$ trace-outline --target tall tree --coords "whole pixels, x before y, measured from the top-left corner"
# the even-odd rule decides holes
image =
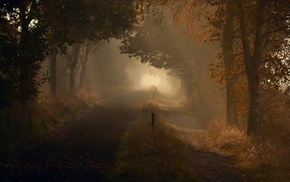
[[[1,91],[0,95],[2,101],[1,105],[6,105],[15,101],[19,101],[24,103],[34,98],[38,93],[38,86],[42,81],[39,76],[42,61],[43,61],[46,55],[47,47],[45,35],[47,30],[43,20],[42,6],[40,1],[34,0],[24,0],[26,1],[19,0],[13,1],[5,0],[0,3],[0,27],[0,61]],[[9,89],[9,92],[4,90]]]
[[[289,2],[285,1],[276,2],[272,1],[257,0],[255,3],[249,2],[243,3],[239,1],[236,2],[236,5],[239,15],[238,14],[241,35],[242,49],[244,57],[244,61],[246,66],[246,71],[248,80],[249,96],[249,108],[248,129],[247,131],[249,135],[258,135],[260,130],[261,121],[260,112],[260,69],[264,69],[261,65],[262,60],[266,58],[264,50],[266,50],[265,39],[272,39],[277,47],[271,51],[275,52],[281,49],[283,40],[285,38],[289,35],[289,29],[287,25],[287,20],[289,14],[288,7],[286,10],[283,6],[289,5]],[[253,7],[252,11],[253,15],[249,18],[249,15],[246,13],[245,8],[246,4],[248,7],[249,5]],[[269,24],[272,24],[273,19],[278,20],[280,24],[279,27],[269,27]],[[253,21],[253,27],[252,34],[250,33],[249,20],[251,17]],[[279,41],[278,45],[276,41]],[[274,55],[269,55],[272,57]]]
[[[103,40],[107,40],[111,38],[119,38],[125,31],[133,26],[137,21],[138,8],[136,8],[134,0],[119,0],[115,1],[111,0],[105,1],[73,0],[63,0],[55,3],[47,2],[47,16],[50,17],[48,23],[51,31],[52,37],[51,41],[53,50],[55,44],[62,48],[66,45],[71,45],[76,44],[75,47],[78,48],[78,44],[82,44],[87,40],[92,40],[96,42]],[[70,66],[71,72],[71,91],[75,90],[74,89],[73,77],[75,76],[75,69],[74,64]],[[55,74],[55,59],[52,59],[51,65],[51,74]],[[55,92],[55,81],[52,80],[51,92]],[[60,39],[53,35],[61,36],[61,39]],[[76,55],[75,59],[77,59]]]
[[[230,124],[238,125],[238,116],[236,108],[234,103],[235,101],[235,91],[233,87],[235,82],[237,81],[237,77],[236,73],[233,72],[235,59],[234,50],[235,29],[234,28],[234,18],[233,14],[235,10],[234,9],[234,4],[230,2],[226,4],[225,11],[225,21],[223,29],[222,40],[222,48],[224,63],[224,68],[226,84],[226,100],[227,112],[226,110],[227,116],[227,123]]]
[[[152,0],[151,2],[164,6],[172,7],[172,9],[177,15],[177,20],[186,24],[188,30],[192,30],[195,20],[193,16],[200,12],[195,8],[199,3],[203,5],[205,1],[210,5],[208,11],[201,12],[210,22],[214,22],[216,25],[212,26],[216,29],[209,29],[206,26],[203,30],[204,33],[206,29],[212,36],[210,37],[219,37],[218,41],[223,40],[223,53],[225,61],[225,67],[229,62],[225,60],[230,56],[227,51],[231,46],[233,40],[234,44],[234,48],[239,55],[242,54],[242,59],[245,66],[247,82],[249,96],[248,100],[249,110],[247,131],[249,135],[259,135],[260,125],[261,125],[260,116],[260,71],[266,69],[271,65],[271,70],[279,69],[278,64],[267,63],[266,66],[263,62],[272,61],[274,56],[285,67],[284,60],[276,54],[283,50],[283,42],[285,38],[289,37],[289,1],[285,0],[276,1],[272,0],[268,1],[261,0],[249,1],[237,1],[211,0],[201,1],[197,0],[187,1],[180,1]],[[232,38],[231,26],[227,26],[233,21],[234,33],[234,41]],[[215,26],[218,24],[225,25],[223,26]],[[239,59],[233,59],[236,63]],[[230,9],[231,13],[227,15]],[[201,18],[199,19],[202,21],[205,19]],[[286,76],[280,75],[281,78]],[[219,21],[211,21],[214,19]],[[227,70],[224,74],[228,74]],[[223,10],[219,11],[221,7]]]
[[[183,84],[183,87],[187,95],[188,104],[189,104],[195,108],[194,110],[199,112],[198,114],[206,115],[198,111],[206,110],[211,111],[212,107],[209,107],[208,100],[203,98],[209,98],[210,96],[205,97],[205,91],[203,87],[208,84],[207,79],[204,78],[206,74],[207,66],[213,55],[213,51],[209,48],[205,48],[205,46],[192,37],[185,37],[177,36],[183,31],[167,20],[164,20],[163,25],[161,26],[155,22],[150,18],[145,20],[141,26],[137,27],[125,37],[120,48],[122,53],[128,54],[131,57],[135,57],[143,63],[148,63],[152,66],[158,68],[162,68],[170,70],[170,74],[181,79]],[[211,112],[206,113],[211,115]]]

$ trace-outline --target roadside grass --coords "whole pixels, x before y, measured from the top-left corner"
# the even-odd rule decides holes
[[[246,133],[235,127],[231,127],[226,125],[226,123],[219,121],[215,121],[210,124],[208,132],[202,137],[202,146],[206,146],[210,149],[215,151],[225,156],[231,157],[235,160],[237,167],[241,169],[249,177],[251,181],[263,182],[267,182],[279,181],[283,182],[290,181],[290,148],[289,144],[285,143],[281,140],[279,141],[276,137],[274,141],[270,138],[262,138],[250,137],[246,135]]]
[[[186,158],[184,145],[178,137],[174,129],[169,126],[163,118],[157,115],[157,120],[154,128],[151,127],[151,118],[151,112],[155,112],[158,113],[159,107],[153,100],[150,100],[140,107],[140,118],[130,123],[124,135],[122,144],[117,154],[117,162],[111,175],[112,181],[196,181],[194,174]]]
[[[14,150],[18,146],[25,142],[24,141],[29,139],[43,132],[53,128],[57,124],[64,122],[68,122],[74,118],[81,112],[85,109],[91,106],[91,103],[94,98],[81,96],[73,96],[61,95],[53,97],[48,94],[43,94],[33,102],[28,103],[24,105],[19,103],[16,103],[10,107],[4,108],[0,110],[0,154]]]

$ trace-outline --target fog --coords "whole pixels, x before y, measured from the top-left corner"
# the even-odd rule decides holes
[[[205,181],[290,181],[290,21],[288,0],[276,1],[232,1],[210,0],[203,1],[189,0],[147,0],[143,1],[123,0],[1,0],[0,5],[0,181],[141,181]]]
[[[123,40],[112,39],[92,44],[85,67],[81,63],[82,57],[85,51],[86,46],[81,47],[75,78],[75,95],[93,94],[98,103],[109,104],[125,104],[133,107],[152,99],[158,102],[164,109],[182,107],[187,109],[193,115],[201,121],[206,121],[210,117],[218,113],[224,113],[224,110],[217,110],[217,104],[223,103],[224,97],[224,91],[211,79],[208,64],[216,62],[216,50],[213,45],[204,43],[193,36],[185,34],[181,29],[170,22],[168,22],[160,26],[148,19],[141,25],[135,28],[135,32],[133,37],[125,38],[125,44]],[[67,60],[70,54],[72,54],[73,47],[69,47],[67,53],[58,55],[57,70],[57,93],[66,95],[69,94],[70,72]],[[150,59],[147,60],[139,56],[134,56],[135,53],[130,50],[138,49],[137,54],[149,55]],[[85,69],[85,77],[84,84],[80,86],[82,65]],[[128,47],[123,47],[127,43],[133,44]]]
[[[87,66],[87,81],[89,89],[95,92],[103,102],[113,102],[125,104],[139,104],[145,101],[145,100],[153,98],[154,91],[159,93],[157,95],[163,95],[171,98],[171,103],[175,103],[183,96],[184,92],[182,88],[180,79],[169,75],[169,71],[164,69],[158,69],[148,64],[144,64],[135,58],[130,58],[126,55],[120,53],[120,41],[114,39],[104,43],[103,46],[90,56],[90,60]]]

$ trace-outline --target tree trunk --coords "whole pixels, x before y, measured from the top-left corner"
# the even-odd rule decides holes
[[[56,93],[56,47],[54,41],[52,44],[52,50],[50,58],[50,90],[51,94],[55,95]]]
[[[260,131],[261,124],[260,117],[260,102],[259,83],[259,77],[258,73],[254,73],[252,74],[248,74],[248,78],[249,94],[249,112],[248,121],[247,134],[250,135],[259,135]]]
[[[29,32],[28,27],[28,19],[27,21],[25,10],[26,12],[26,8],[25,4],[22,4],[19,8],[20,13],[21,27],[21,32],[19,44],[19,53],[18,57],[19,61],[19,70],[20,68],[19,77],[19,98],[18,98],[23,104],[28,101],[32,94],[33,89],[34,85],[31,85],[29,71],[29,67],[31,67],[31,63],[28,57],[27,52],[28,54],[28,49],[27,42],[29,42],[28,37]]]
[[[255,18],[256,22],[254,40],[253,51],[253,55],[251,54],[250,47],[250,43],[249,39],[248,32],[246,25],[245,13],[241,1],[237,1],[237,7],[239,11],[239,16],[241,33],[242,47],[243,45],[244,60],[246,67],[247,76],[248,80],[249,94],[249,110],[248,125],[247,134],[256,136],[260,134],[260,128],[261,124],[260,117],[260,110],[259,77],[259,68],[262,57],[263,31],[263,23],[265,7],[265,0],[259,0],[257,6],[256,13],[257,13]]]
[[[238,125],[237,111],[236,111],[234,103],[235,101],[235,93],[233,88],[234,86],[235,78],[237,73],[234,73],[234,65],[233,67],[235,56],[234,58],[233,40],[234,42],[233,15],[233,5],[230,3],[228,3],[226,9],[226,17],[225,24],[223,32],[223,36],[222,45],[224,61],[225,70],[226,86],[226,105],[227,123],[230,124],[234,125]]]
[[[69,68],[70,68],[70,94],[74,94],[75,86],[75,81],[76,71],[76,67],[78,62],[78,58],[80,47],[80,43],[76,43],[74,46],[73,55],[72,62]]]
[[[85,51],[84,60],[83,58],[82,63],[80,77],[80,81],[79,88],[83,88],[84,85],[86,80],[86,64],[88,60],[88,57],[91,46],[90,47],[89,43],[87,43]]]
[[[86,62],[82,62],[81,71],[80,75],[80,79],[79,88],[83,88],[85,84],[86,76]]]

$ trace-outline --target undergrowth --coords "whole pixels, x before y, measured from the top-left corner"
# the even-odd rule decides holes
[[[87,108],[91,106],[96,101],[94,97],[89,96],[85,97],[82,95],[70,96],[64,95],[52,96],[48,94],[42,94],[36,99],[32,102],[27,103],[23,104],[19,103],[15,103],[9,107],[4,108],[0,109],[0,154],[14,149],[17,145],[21,144],[25,140],[30,138],[42,132],[54,127],[56,124],[69,121],[74,118],[82,111]]]
[[[289,143],[283,143],[283,141],[278,141],[277,138],[273,139],[269,138],[255,137],[251,137],[247,136],[245,132],[235,127],[226,126],[226,124],[220,121],[216,121],[210,124],[209,130],[204,139],[203,142],[206,142],[209,148],[218,152],[226,156],[233,158],[236,162],[237,166],[249,176],[252,181],[259,181],[263,182],[268,181],[290,181],[290,147]]]
[[[159,108],[153,100],[150,100],[140,107],[140,118],[131,123],[128,127],[123,138],[122,146],[121,146],[117,155],[117,162],[113,173],[111,177],[113,181],[195,181],[192,169],[187,161],[184,153],[185,149],[183,144],[178,137],[174,129],[167,125],[163,118],[157,115],[157,120],[154,128],[151,127],[151,121],[148,116],[153,112],[158,113]]]

